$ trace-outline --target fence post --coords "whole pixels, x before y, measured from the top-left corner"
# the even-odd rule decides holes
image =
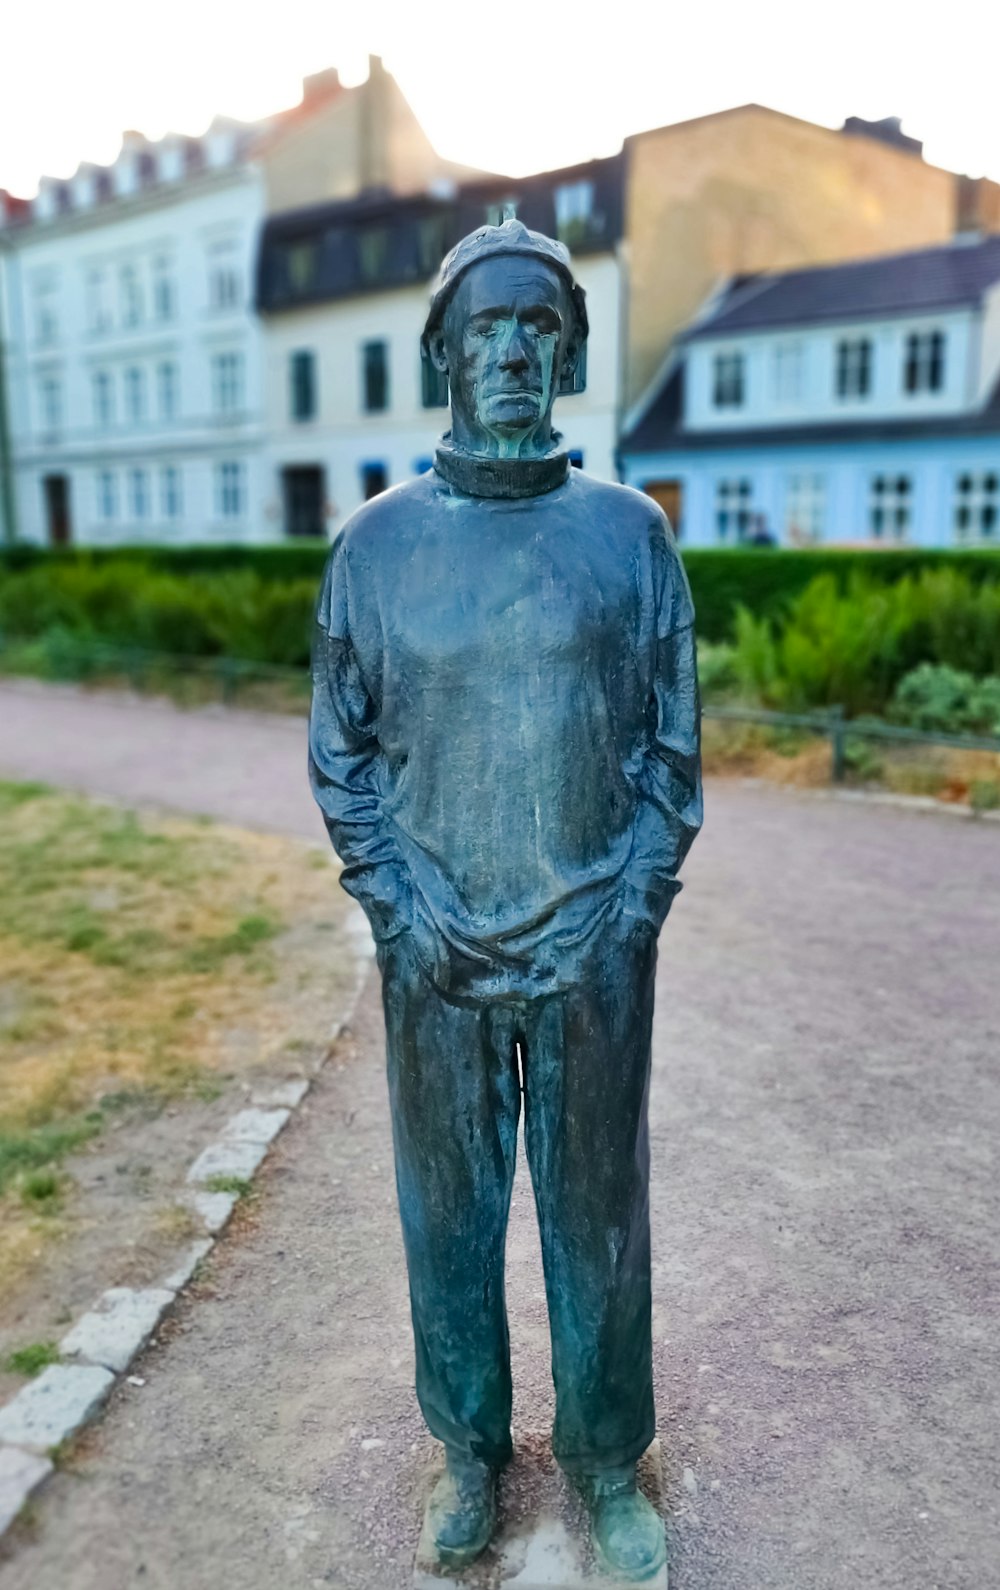
[[[135,648],[129,648],[126,653],[126,671],[132,688],[138,692],[142,690],[145,674],[145,659],[141,651]]]
[[[238,662],[234,659],[224,658],[221,663],[221,691],[223,704],[231,705],[235,700],[240,682],[241,670]]]
[[[831,763],[831,778],[834,783],[843,782],[846,774],[846,726],[844,720],[844,709],[841,705],[830,709]]]

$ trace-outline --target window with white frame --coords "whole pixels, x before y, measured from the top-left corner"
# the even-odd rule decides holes
[[[389,360],[388,343],[383,339],[365,342],[362,346],[362,407],[365,412],[379,412],[387,410],[390,405]]]
[[[134,265],[128,264],[121,267],[119,274],[119,289],[122,324],[127,327],[135,327],[141,323],[143,316],[142,295],[138,272]]]
[[[730,351],[715,354],[712,363],[712,402],[715,407],[738,407],[743,405],[745,384],[745,360],[742,352]]]
[[[107,370],[97,370],[92,377],[92,391],[94,424],[101,429],[107,428],[113,423],[114,405],[114,391],[112,377]]]
[[[292,352],[289,357],[290,391],[290,417],[296,421],[307,421],[316,417],[317,407],[316,356],[312,349],[299,349]]]
[[[750,530],[753,517],[753,497],[752,482],[748,477],[717,479],[715,491],[715,513],[716,533],[719,541],[727,544],[745,540]]]
[[[899,540],[905,538],[912,524],[913,504],[913,481],[908,474],[886,473],[875,474],[871,479],[869,494],[869,529],[873,538],[884,540]]]
[[[126,418],[133,423],[141,422],[145,417],[146,405],[145,373],[141,367],[134,366],[126,369],[124,377],[125,405],[124,405]]]
[[[62,383],[56,375],[42,376],[39,386],[39,405],[42,428],[49,433],[57,432],[61,427],[63,414],[62,395]]]
[[[160,511],[163,518],[170,521],[174,521],[180,518],[182,508],[181,485],[181,474],[178,466],[170,464],[161,466],[159,479],[160,491]]]
[[[217,517],[224,519],[237,519],[245,512],[245,471],[241,461],[223,461],[215,465],[215,504]]]
[[[238,352],[224,352],[212,355],[211,365],[213,410],[218,414],[233,414],[241,409],[243,402],[243,354]]]
[[[153,263],[153,310],[155,318],[161,322],[169,322],[174,318],[176,311],[176,294],[172,263],[167,257],[158,257]]]
[[[870,394],[872,387],[873,361],[873,344],[869,337],[842,338],[837,344],[836,355],[835,389],[837,397],[843,399],[864,397]]]
[[[785,515],[785,537],[792,545],[803,545],[819,541],[823,536],[826,506],[826,479],[821,473],[802,472],[789,475],[786,484]]]
[[[95,493],[98,518],[105,522],[110,522],[116,520],[118,508],[116,475],[110,470],[104,469],[97,472],[95,479]]]
[[[149,495],[148,474],[145,468],[137,467],[130,469],[128,478],[129,508],[131,516],[137,520],[143,520],[147,518],[149,513]]]
[[[94,268],[87,274],[86,289],[86,309],[88,329],[93,333],[100,333],[108,330],[113,322],[108,295],[108,279],[106,270],[102,268]]]
[[[945,373],[945,333],[938,329],[926,332],[913,332],[906,336],[903,375],[903,386],[907,394],[941,391],[944,385]]]
[[[241,300],[241,275],[236,261],[223,256],[210,259],[208,277],[208,295],[210,309],[217,311],[230,310],[239,307]]]
[[[59,328],[54,284],[47,282],[35,289],[34,304],[35,338],[38,346],[50,346],[58,340]]]
[[[956,539],[964,543],[981,540],[1000,541],[1000,470],[965,471],[956,477],[954,492],[954,526]]]
[[[178,412],[179,383],[177,363],[168,360],[160,362],[157,367],[157,387],[158,409],[161,419],[169,420],[175,418]]]
[[[584,180],[556,186],[554,197],[557,237],[571,248],[587,238],[593,214],[594,186],[591,181]]]
[[[795,404],[801,402],[803,394],[803,348],[800,342],[779,342],[774,346],[772,358],[772,389],[774,401],[781,404]]]

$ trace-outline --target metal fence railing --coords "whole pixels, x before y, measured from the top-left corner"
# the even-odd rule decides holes
[[[959,750],[985,752],[1000,755],[1000,737],[980,736],[923,730],[869,718],[848,719],[841,708],[830,709],[824,713],[786,713],[740,706],[703,706],[703,717],[710,720],[742,722],[782,729],[801,729],[831,739],[831,778],[838,783],[844,779],[848,767],[847,744],[849,740],[864,739],[934,746]]]
[[[137,647],[125,647],[62,637],[47,656],[54,675],[83,679],[104,673],[124,677],[136,689],[143,689],[159,674],[190,675],[214,682],[224,703],[235,703],[243,686],[255,682],[285,683],[301,691],[308,685],[308,671],[304,668],[231,657],[159,652]],[[5,646],[0,640],[0,671],[3,667]]]
[[[49,661],[63,668],[64,676],[87,678],[105,672],[126,678],[135,689],[142,689],[162,674],[187,674],[213,681],[224,704],[235,704],[244,688],[253,683],[283,683],[304,696],[308,681],[307,669],[223,656],[214,657],[158,652],[135,647],[123,647],[77,640],[64,636]],[[841,783],[848,772],[848,741],[862,739],[1000,754],[1000,737],[949,733],[943,731],[918,729],[871,718],[848,718],[841,707],[815,712],[785,713],[744,705],[704,705],[703,718],[713,721],[755,724],[776,729],[802,730],[831,740],[831,779]],[[0,638],[0,672],[3,668],[4,644]]]

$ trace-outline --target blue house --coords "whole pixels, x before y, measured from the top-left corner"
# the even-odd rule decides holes
[[[957,237],[949,245],[851,263],[732,279],[713,295],[674,346],[656,381],[627,419],[618,455],[622,478],[660,501],[685,544],[710,546],[769,540],[785,545],[854,542],[943,546],[1000,545],[1000,236]]]

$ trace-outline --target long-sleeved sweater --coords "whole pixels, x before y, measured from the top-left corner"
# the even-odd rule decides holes
[[[648,496],[571,471],[550,489],[519,498],[471,495],[432,470],[362,506],[346,524],[331,550],[318,603],[310,745],[311,784],[344,867],[342,884],[365,907],[377,941],[410,931],[419,960],[442,991],[474,999],[531,997],[571,986],[603,923],[620,914],[641,917],[658,929],[678,888],[677,871],[701,823],[698,702],[692,608],[686,579],[666,519]]]

